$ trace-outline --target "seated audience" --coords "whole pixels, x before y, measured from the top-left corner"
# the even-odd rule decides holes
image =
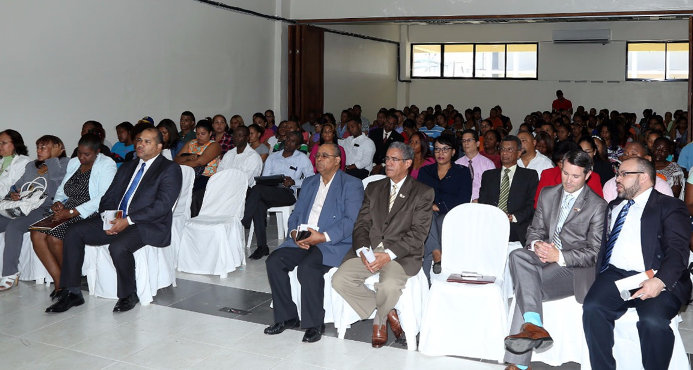
[[[37,159],[26,164],[22,176],[12,185],[8,195],[11,200],[19,200],[21,190],[23,185],[43,177],[46,181],[45,198],[41,204],[27,214],[18,216],[14,218],[0,217],[0,233],[4,233],[4,244],[3,259],[0,283],[0,291],[7,290],[18,284],[19,273],[18,269],[19,259],[22,247],[24,234],[29,226],[45,217],[58,187],[65,174],[68,160],[63,143],[58,137],[47,135],[36,140],[37,154]],[[0,151],[8,144],[0,145]],[[0,134],[0,141],[4,140]]]
[[[350,118],[347,125],[350,136],[345,139],[340,139],[339,144],[344,148],[346,156],[345,165],[346,163],[345,172],[360,179],[364,179],[369,175],[373,165],[373,158],[376,148],[372,140],[362,133],[361,128],[361,123],[359,118]]]
[[[622,158],[624,160],[632,158],[642,158],[650,161],[651,157],[647,153],[646,147],[641,142],[631,142],[626,145]],[[603,187],[603,191],[604,199],[608,202],[610,202],[617,198],[618,195],[616,177],[614,177],[606,182]],[[665,195],[673,196],[673,192],[667,182],[658,176],[655,175],[654,184],[654,189]]]
[[[196,138],[195,125],[196,120],[194,114],[189,111],[185,111],[181,114],[180,121],[180,127],[181,131],[178,133],[179,140],[184,144]]]
[[[434,151],[433,150],[433,142],[436,138],[442,134],[445,128],[437,123],[438,117],[442,117],[438,120],[443,123],[444,117],[441,113],[440,115],[436,115],[436,117],[429,115],[425,116],[424,125],[418,130],[425,134],[427,138],[430,152]]]
[[[220,159],[223,159],[224,155],[230,150],[234,148],[233,137],[233,131],[229,131],[228,125],[224,116],[220,114],[218,114],[213,117],[212,122],[213,131],[211,139],[219,144],[221,148],[221,152]]]
[[[492,161],[497,169],[501,167],[500,150],[500,146],[501,138],[499,133],[495,130],[488,130],[483,136],[480,136],[480,140],[481,146],[483,150],[480,151],[481,154]]]
[[[583,306],[583,324],[592,369],[616,369],[616,364],[612,351],[614,344],[614,322],[626,312],[629,307],[635,307],[639,319],[637,324],[643,368],[648,369],[667,369],[673,352],[674,334],[669,327],[670,322],[691,296],[691,280],[687,265],[690,253],[689,248],[690,231],[688,211],[682,201],[664,195],[653,189],[656,176],[653,165],[649,160],[634,157],[622,161],[617,177],[618,187],[618,199],[609,205],[606,230],[597,259],[598,274],[585,298]],[[652,277],[644,280],[628,300],[624,300],[613,282],[649,270],[657,271]]]
[[[2,162],[0,162],[0,197],[10,192],[11,188],[22,176],[27,166],[30,162],[27,148],[24,144],[23,138],[16,130],[9,129],[0,132],[0,157],[2,157]]]
[[[443,221],[447,213],[455,207],[461,204],[470,202],[472,194],[472,175],[470,169],[453,162],[456,157],[456,144],[454,138],[451,134],[443,134],[434,141],[434,152],[436,164],[422,167],[419,172],[418,181],[434,189],[435,195],[432,207],[433,213],[433,219],[425,245],[423,264],[424,273],[430,279],[431,262],[433,264],[433,272],[438,275],[441,271],[441,235]]]
[[[533,200],[538,182],[536,171],[518,166],[518,161],[521,151],[521,141],[516,136],[508,135],[501,140],[500,152],[502,167],[484,172],[482,179],[478,202],[484,204],[496,206],[507,214],[510,225],[509,241],[519,241],[524,244],[527,229],[534,213]]]
[[[249,128],[248,145],[259,154],[263,162],[264,163],[269,155],[270,149],[269,145],[260,141],[260,139],[263,135],[264,130],[260,125],[253,124],[248,127]]]
[[[221,149],[218,143],[211,140],[211,135],[213,130],[210,122],[206,120],[201,120],[197,125],[195,130],[197,138],[189,141],[173,160],[180,165],[185,165],[191,167],[195,170],[195,181],[193,187],[193,191],[206,188],[206,185],[210,177],[216,173],[218,164],[220,159]]]
[[[105,131],[101,123],[93,120],[90,120],[85,122],[82,126],[80,137],[87,134],[91,134],[95,135],[100,139],[101,143],[99,149],[99,153],[104,155],[113,159],[113,156],[110,150],[111,145],[105,145]],[[77,157],[77,149],[76,147],[72,153],[71,158]]]
[[[517,301],[510,331],[511,335],[505,338],[506,353],[504,360],[520,369],[528,369],[533,349],[548,347],[553,341],[543,325],[542,302],[556,300],[573,295],[578,303],[582,303],[595,277],[595,262],[602,240],[606,202],[586,185],[587,179],[591,176],[592,159],[587,153],[578,149],[567,152],[559,163],[562,170],[560,185],[546,187],[542,190],[533,220],[527,231],[527,241],[524,248],[517,249],[509,254],[509,267]]]
[[[307,155],[309,151],[308,146],[306,143],[309,139],[308,132],[304,131],[302,133],[297,122],[292,120],[291,120],[281,122],[278,131],[278,141],[274,144],[272,152],[278,152],[284,148],[284,142],[286,138],[286,134],[290,132],[297,132],[301,135],[302,141],[300,145],[297,150]]]
[[[619,158],[624,155],[624,150],[619,144],[620,140],[619,131],[615,124],[609,122],[601,125],[598,129],[600,137],[603,139],[606,149],[608,159],[612,166],[617,167],[620,162]]]
[[[340,265],[345,255],[352,245],[352,232],[360,206],[363,201],[363,187],[361,182],[339,170],[341,153],[336,144],[329,142],[319,146],[316,156],[318,175],[305,178],[294,210],[289,218],[288,225],[291,234],[266,260],[267,273],[273,300],[274,324],[266,328],[264,332],[270,335],[278,334],[289,328],[301,327],[307,329],[302,342],[314,342],[320,340],[325,328],[323,303],[324,295],[324,274],[332,268]],[[292,298],[288,272],[297,268],[299,282],[301,286],[301,322]],[[310,228],[310,235],[299,240],[297,229],[302,224],[317,226],[317,229]]]
[[[319,149],[323,144],[327,144],[332,143],[338,146],[340,153],[340,168],[343,172],[345,168],[345,160],[346,156],[345,153],[344,148],[338,145],[338,140],[336,134],[336,129],[333,123],[325,122],[322,126],[320,134],[320,139],[318,143],[320,145],[314,145],[312,149],[309,158],[317,174],[316,159],[316,155]]]
[[[462,131],[461,135],[462,147],[465,155],[456,161],[455,163],[469,168],[472,179],[472,191],[471,202],[478,202],[479,192],[481,185],[481,181],[482,175],[485,171],[496,168],[493,162],[488,158],[479,153],[479,136],[475,130],[467,129]]]
[[[614,177],[613,167],[607,162],[601,159],[601,158],[598,154],[598,148],[594,138],[589,136],[585,136],[578,143],[581,148],[592,157],[593,161],[593,173],[598,173],[602,187],[609,180]]]
[[[261,127],[264,131],[260,138],[260,142],[266,143],[268,139],[276,133],[272,129],[268,127],[268,123],[266,117],[262,113],[258,112],[253,115],[253,123]]]
[[[296,149],[303,143],[300,133],[293,131],[287,133],[287,137],[284,143],[284,149],[270,155],[265,163],[262,176],[284,175],[283,183],[277,186],[272,186],[257,184],[248,192],[245,203],[245,208],[242,223],[245,228],[249,229],[252,221],[257,242],[257,248],[248,258],[253,259],[260,259],[265,256],[269,255],[266,232],[267,208],[293,205],[296,201],[296,190],[300,188],[304,179],[314,174],[312,166],[308,157]]]
[[[542,172],[547,169],[555,167],[553,161],[548,157],[540,153],[535,149],[536,141],[531,133],[523,132],[516,136],[521,140],[522,146],[522,153],[517,162],[518,166],[522,168],[532,169],[536,171],[539,178]]]
[[[674,197],[679,198],[685,181],[684,173],[677,163],[669,161],[667,158],[673,154],[674,146],[673,142],[667,138],[661,137],[655,140],[654,145],[653,160],[656,171],[656,173],[665,176],[667,183],[671,189]]]
[[[110,223],[114,226],[107,230],[103,230],[103,221],[98,217],[92,217],[73,224],[65,234],[62,267],[60,279],[61,291],[57,302],[47,308],[45,312],[62,312],[84,303],[81,288],[81,270],[84,258],[85,245],[107,245],[116,271],[118,301],[112,311],[117,312],[129,311],[139,302],[135,278],[135,264],[133,253],[144,246],[164,247],[170,244],[172,218],[172,208],[180,193],[182,178],[180,167],[173,162],[160,155],[163,148],[161,133],[155,127],[148,127],[136,135],[135,145],[138,159],[126,162],[118,171],[100,201],[98,208],[99,213],[109,210],[122,210],[123,218],[117,218]]]
[[[133,138],[132,133],[134,126],[129,122],[122,122],[116,126],[116,130],[117,134],[118,142],[113,145],[111,149],[112,157],[116,163],[119,168],[123,161],[124,162],[126,157],[128,153],[134,151]]]
[[[162,155],[168,159],[172,161],[180,151],[184,144],[179,138],[178,133],[176,129],[175,124],[172,120],[168,119],[164,119],[156,126],[161,133],[163,138],[163,146]]]
[[[229,121],[229,129],[233,132],[237,126],[245,126],[245,124],[243,118],[239,115],[233,115]],[[272,121],[274,125],[274,116],[272,116]],[[273,130],[276,129],[276,126],[273,126]]]
[[[369,137],[373,142],[376,148],[373,160],[374,164],[370,174],[380,174],[383,172],[384,164],[384,158],[388,148],[391,143],[396,141],[403,142],[404,140],[403,136],[394,130],[395,126],[397,123],[397,117],[393,114],[388,114],[384,122],[382,127],[378,127],[374,129],[369,133]]]
[[[435,160],[429,151],[427,141],[424,134],[419,131],[412,133],[408,145],[413,149],[413,160],[409,175],[413,178],[417,180],[421,168],[427,165],[435,163]]]
[[[396,310],[394,308],[409,277],[415,276],[421,269],[424,242],[432,220],[432,205],[435,197],[434,190],[408,176],[409,168],[412,164],[413,150],[404,143],[393,142],[387,152],[385,171],[387,178],[371,183],[366,189],[363,203],[354,226],[352,237],[352,248],[348,251],[344,261],[332,278],[332,286],[356,312],[362,320],[369,318],[374,311],[372,346],[377,349],[387,343],[387,323],[399,339],[403,333]],[[364,281],[371,276],[379,273],[379,281],[375,292],[365,286]],[[356,251],[364,247],[372,247],[376,259],[368,263],[364,254]]]
[[[100,144],[99,138],[91,134],[87,134],[80,139],[77,149],[78,156],[70,160],[54,198],[54,202],[48,203],[54,221],[64,221],[60,225],[49,231],[31,231],[31,238],[34,250],[53,280],[56,288],[51,295],[52,300],[57,298],[57,291],[61,290],[60,280],[63,256],[63,242],[67,231],[70,226],[82,220],[96,218],[100,223],[100,219],[96,214],[102,197],[110,185],[117,170],[117,166],[113,160],[99,152]]]

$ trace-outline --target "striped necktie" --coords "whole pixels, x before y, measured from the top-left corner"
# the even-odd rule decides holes
[[[507,213],[508,211],[507,204],[508,200],[510,183],[509,176],[510,168],[505,168],[501,184],[500,191],[498,206],[500,209]]]
[[[567,193],[563,200],[555,231],[552,238],[552,242],[558,249],[562,249],[562,243],[559,235],[562,229],[564,223],[570,211],[570,206],[572,201],[573,195]]]
[[[606,244],[604,256],[601,267],[600,273],[605,271],[608,267],[610,258],[612,254],[613,248],[617,240],[621,230],[624,224],[628,211],[632,204],[634,204],[634,200],[631,199],[620,211],[613,227],[609,235],[607,244]]]
[[[474,171],[472,163],[472,159],[468,159],[468,165],[471,175],[472,181],[474,178]]]
[[[135,191],[140,181],[143,174],[146,163],[142,163],[142,165],[139,170],[136,174],[130,186],[127,190],[120,204],[119,209],[123,211],[123,218],[127,217],[128,204],[131,197]]]
[[[395,184],[393,184],[391,190],[389,201],[388,211],[390,211],[393,205],[396,198],[397,192],[397,185]]]

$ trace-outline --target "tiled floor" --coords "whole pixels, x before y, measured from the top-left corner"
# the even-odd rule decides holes
[[[386,347],[374,350],[370,345],[372,323],[368,320],[354,324],[344,340],[339,340],[333,326],[328,324],[325,336],[318,343],[306,344],[301,342],[303,331],[290,329],[277,336],[266,336],[262,331],[273,319],[270,304],[271,298],[263,261],[249,261],[245,268],[230,274],[226,280],[215,277],[179,273],[177,287],[160,290],[153,305],[139,306],[128,313],[112,314],[113,300],[96,298],[85,295],[86,303],[63,314],[47,314],[43,311],[50,303],[48,296],[51,288],[24,281],[17,287],[0,295],[0,369],[137,369],[141,368],[266,369],[503,369],[502,365],[486,361],[449,357],[431,357],[405,350],[406,346],[391,339]],[[684,312],[681,333],[688,353],[693,352],[693,308]],[[558,369],[541,363],[533,363],[533,369]],[[559,369],[579,369],[578,363],[563,364]],[[273,219],[267,236],[277,236]],[[229,307],[239,311],[230,312],[221,310]],[[277,240],[270,240],[270,246],[277,246]]]

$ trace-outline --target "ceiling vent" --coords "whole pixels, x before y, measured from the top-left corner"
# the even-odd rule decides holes
[[[596,43],[605,44],[610,42],[611,38],[611,29],[574,29],[572,30],[553,30],[553,42],[557,44],[587,43]]]

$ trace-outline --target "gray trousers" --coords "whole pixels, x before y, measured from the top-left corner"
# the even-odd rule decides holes
[[[430,284],[430,276],[433,259],[432,252],[437,249],[438,250],[442,250],[442,225],[446,214],[441,214],[437,212],[433,212],[433,216],[431,226],[429,230],[429,233],[424,245],[423,270]]]
[[[388,262],[380,271],[379,282],[375,284],[375,291],[371,290],[363,284],[366,279],[373,275],[366,267],[360,258],[351,258],[342,264],[332,278],[332,286],[356,312],[362,320],[369,318],[373,311],[377,310],[373,325],[385,325],[387,315],[397,303],[408,278],[400,264],[395,261]]]
[[[43,218],[49,207],[40,207],[30,212],[27,216],[11,219],[0,216],[0,232],[4,232],[5,245],[3,255],[2,276],[6,276],[14,274],[18,272],[18,266],[24,234],[27,230],[29,226]]]
[[[543,318],[542,302],[560,299],[574,295],[573,280],[573,272],[568,268],[560,266],[556,263],[543,263],[533,251],[522,248],[512,251],[509,257],[509,266],[515,292],[516,305],[510,330],[510,334],[515,334],[519,332],[524,321],[523,314],[527,312],[537,312]],[[504,361],[515,364],[530,365],[532,351],[521,354],[516,354],[506,351]],[[545,328],[550,332],[551,328]]]

